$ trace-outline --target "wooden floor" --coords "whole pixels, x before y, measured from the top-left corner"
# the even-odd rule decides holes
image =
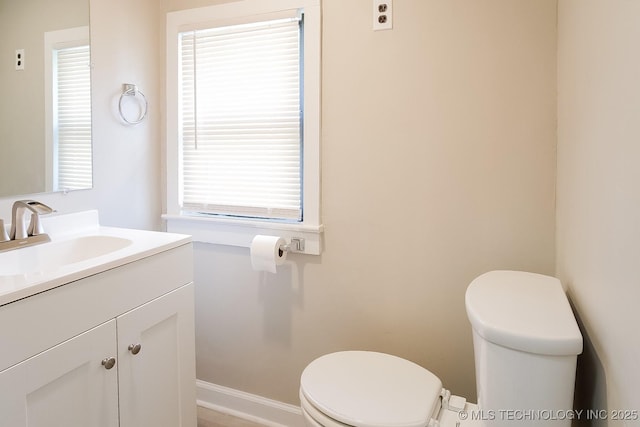
[[[198,407],[198,427],[263,427],[263,425],[238,418],[202,407]]]

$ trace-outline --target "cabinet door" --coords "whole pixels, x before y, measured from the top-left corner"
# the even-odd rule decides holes
[[[196,427],[194,310],[193,285],[187,285],[133,310],[117,318],[119,365],[118,371],[120,390],[120,427]]]
[[[118,427],[118,411],[117,368],[106,369],[101,362],[104,358],[116,357],[116,320],[112,320],[58,345],[5,370],[0,373],[0,426],[27,427]],[[41,326],[46,329],[46,323]]]

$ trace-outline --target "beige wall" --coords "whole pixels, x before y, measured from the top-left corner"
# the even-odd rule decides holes
[[[580,360],[578,376],[580,407],[610,409],[640,409],[640,342],[638,338],[640,287],[640,168],[637,163],[640,156],[640,59],[637,43],[640,38],[640,2],[621,0],[561,0],[559,4],[558,143],[557,267],[559,276],[567,285],[588,339],[585,354]],[[626,425],[638,425],[636,420]]]
[[[298,378],[305,365],[320,354],[343,349],[366,349],[394,353],[428,367],[453,391],[475,400],[475,389],[471,335],[464,308],[464,292],[471,279],[490,269],[519,269],[554,274],[554,238],[556,14],[555,1],[471,0],[403,0],[394,3],[394,31],[372,32],[370,0],[324,0],[323,5],[323,96],[322,157],[323,213],[326,249],[321,257],[296,256],[274,276],[251,271],[248,249],[196,245],[197,317],[197,378],[290,403],[297,403]]]
[[[165,20],[157,0],[91,0],[92,72],[92,90],[94,161],[94,191],[91,192],[105,224],[138,228],[159,229],[161,225],[161,200],[163,173],[160,165],[163,142],[160,130],[162,123],[164,44],[161,34]],[[145,95],[149,104],[147,118],[137,126],[124,124],[118,113],[118,103],[123,83],[134,83]]]

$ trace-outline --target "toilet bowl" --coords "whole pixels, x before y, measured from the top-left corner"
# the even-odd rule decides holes
[[[307,425],[315,427],[342,427],[347,426],[370,427],[422,427],[433,425],[438,420],[440,426],[456,426],[457,421],[464,421],[465,416],[459,414],[461,410],[469,411],[476,407],[460,397],[451,395],[443,388],[440,379],[429,371],[411,362],[392,355],[365,351],[343,351],[322,356],[309,364],[302,374],[300,393],[301,407]]]
[[[480,276],[468,286],[465,301],[467,312],[473,331],[478,404],[473,404],[443,388],[440,379],[428,370],[412,362],[392,355],[369,351],[342,351],[321,356],[310,363],[303,371],[300,382],[300,397],[302,413],[307,425],[313,427],[422,427],[521,426],[569,427],[571,419],[536,419],[536,415],[552,414],[571,410],[577,356],[582,350],[582,337],[560,282],[555,278],[532,273],[508,271],[493,271]]]

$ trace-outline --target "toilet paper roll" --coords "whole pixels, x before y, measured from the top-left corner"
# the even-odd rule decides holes
[[[286,259],[286,251],[279,249],[286,244],[284,238],[276,236],[256,235],[252,241],[250,249],[252,266],[254,270],[261,271],[267,271],[275,274],[277,266],[282,265]]]

